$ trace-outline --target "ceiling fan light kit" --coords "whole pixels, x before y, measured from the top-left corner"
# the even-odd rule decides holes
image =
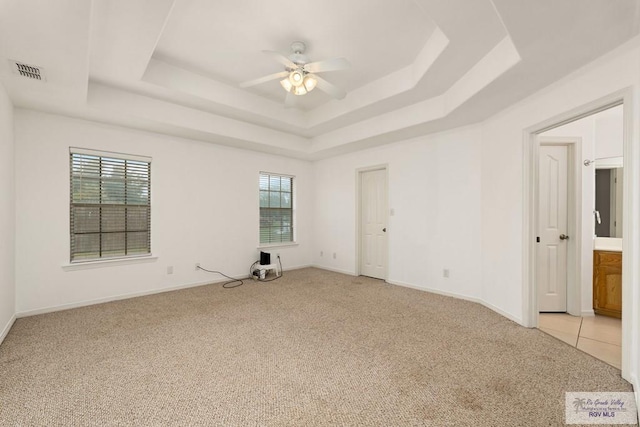
[[[310,92],[317,86],[317,82],[316,78],[312,75],[307,74],[299,70],[294,70],[288,77],[280,81],[281,85],[285,90],[285,91],[290,92],[296,95],[304,95],[309,92]]]
[[[289,76],[290,83],[294,86],[299,86],[303,84],[304,74],[304,72],[300,69],[295,69],[297,70],[293,70]]]
[[[317,85],[317,81],[315,77],[312,75],[306,75],[304,79],[303,84],[307,91],[308,92],[312,91]]]
[[[290,92],[294,86],[291,83],[288,77],[280,81],[281,86],[286,90],[284,91]]]
[[[267,82],[276,79],[284,77],[280,82],[281,85],[286,92],[299,96],[307,94],[316,88],[319,82],[322,83],[320,89],[331,96],[337,99],[343,99],[346,93],[343,89],[339,88],[315,75],[317,73],[347,69],[351,66],[345,58],[337,58],[310,63],[308,58],[304,53],[306,46],[303,42],[295,41],[291,46],[292,54],[287,57],[277,52],[271,51],[263,51],[273,56],[279,62],[285,66],[285,71],[273,74],[249,81],[241,83],[239,87],[248,87]]]
[[[308,92],[307,91],[304,86],[294,86],[293,91],[294,95],[304,95]]]

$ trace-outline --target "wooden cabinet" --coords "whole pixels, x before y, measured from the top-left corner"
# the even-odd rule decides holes
[[[622,308],[622,252],[601,251],[594,251],[593,275],[593,307],[596,314],[619,318],[621,318]]]

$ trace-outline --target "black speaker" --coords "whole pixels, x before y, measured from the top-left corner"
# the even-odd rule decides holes
[[[270,253],[262,252],[260,252],[260,265],[267,265],[271,264],[271,262]]]

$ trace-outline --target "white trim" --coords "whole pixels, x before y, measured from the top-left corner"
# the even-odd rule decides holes
[[[515,316],[489,303],[482,300],[483,301],[479,301],[480,304],[493,311],[520,325],[522,325],[522,319]]]
[[[481,299],[481,298],[458,294],[431,288],[425,286],[417,285],[399,281],[391,280],[386,280],[385,282],[392,285],[395,285],[432,293],[477,303],[522,326],[522,320],[511,314]],[[331,268],[318,265],[312,265],[311,267],[343,274],[351,276],[357,276],[359,274],[338,269]]]
[[[13,318],[19,318],[76,308],[94,305],[109,302],[150,295],[207,285],[212,285],[225,282],[229,279],[226,278],[194,282],[174,286],[118,295],[71,303],[18,312]],[[303,265],[287,268],[282,271],[288,271],[311,267],[311,265]],[[252,280],[246,273],[243,274],[231,276],[243,280]]]
[[[294,175],[290,174],[273,172],[269,172],[264,170],[260,170],[258,175],[262,174],[278,176],[283,177],[287,177],[295,179],[297,177]]]
[[[20,318],[60,311],[105,303],[115,301],[156,294],[182,289],[216,283],[213,281],[205,281],[203,282],[197,282],[170,287],[130,293],[82,301],[73,303],[69,303],[56,306],[52,306],[24,311],[16,313],[16,317]],[[216,282],[221,282],[228,279],[223,279]]]
[[[284,267],[282,271],[291,271],[298,270],[306,268],[313,268],[314,266],[310,264],[304,264],[302,265],[285,268]]]
[[[2,343],[8,334],[14,323],[17,317],[14,313],[0,334],[0,344],[2,344]]]
[[[611,169],[623,167],[624,157],[623,156],[619,157],[610,157],[593,160],[596,169]]]
[[[88,149],[77,147],[73,147],[69,146],[69,152],[72,154],[84,154],[97,156],[104,157],[108,157],[126,160],[138,161],[143,162],[152,163],[152,158],[147,156],[135,155],[126,153],[105,151],[100,150]]]
[[[523,325],[536,328],[538,324],[535,260],[536,197],[537,167],[538,150],[537,135],[545,131],[596,113],[620,104],[624,104],[624,181],[629,184],[624,187],[624,210],[625,226],[623,230],[623,250],[626,259],[633,260],[623,264],[622,356],[621,374],[624,379],[629,380],[631,373],[631,362],[636,354],[633,341],[632,329],[639,327],[634,323],[634,290],[639,273],[637,258],[640,248],[636,240],[638,238],[637,221],[634,214],[638,199],[637,190],[638,165],[635,156],[638,137],[634,116],[636,95],[633,87],[627,87],[606,96],[553,117],[523,130],[523,221],[522,251],[523,256],[522,269],[522,299]]]
[[[262,249],[270,249],[284,247],[288,247],[299,246],[299,243],[295,242],[281,242],[283,243],[278,243],[266,244],[258,246],[257,249],[261,250]]]
[[[458,294],[431,288],[430,287],[411,284],[403,282],[388,280],[387,283],[400,286],[449,297],[455,298],[472,302],[479,304],[514,322],[522,325],[521,319],[481,299],[481,298]]]
[[[143,256],[135,256],[123,258],[104,259],[64,264],[60,267],[65,271],[71,271],[91,269],[115,266],[134,264],[153,262],[157,261],[158,257],[151,255],[145,255]]]
[[[636,403],[636,407],[638,414],[638,420],[640,420],[640,381],[638,376],[634,375],[632,375],[630,379],[630,381],[633,387],[635,393]]]
[[[628,262],[623,262],[622,269],[622,355],[621,368],[622,377],[628,380],[632,374],[636,376],[636,382],[639,374],[640,347],[640,315],[638,311],[640,307],[640,261],[640,229],[638,219],[640,198],[638,194],[640,190],[640,177],[639,148],[640,130],[637,126],[638,103],[638,95],[637,88],[635,95],[633,88],[629,88],[623,92],[623,185],[623,255]]]
[[[595,315],[595,313],[593,309],[589,309],[591,310],[585,310],[581,311],[580,317],[594,317]]]
[[[358,276],[358,274],[351,271],[347,271],[345,270],[339,269],[323,266],[316,264],[312,264],[314,265],[310,265],[310,267],[319,269],[347,275],[352,276]]]
[[[536,254],[537,234],[536,229],[537,217],[537,193],[538,171],[537,166],[539,155],[537,136],[531,131],[524,130],[523,135],[523,182],[522,186],[523,202],[523,217],[522,226],[523,230],[522,249],[522,283],[522,302],[523,326],[530,327],[537,327],[538,321],[536,278]]]
[[[64,304],[56,306],[52,306],[29,310],[16,313],[16,317],[20,318],[77,308],[105,303],[115,301],[167,292],[194,287],[218,283],[227,281],[228,279],[225,278],[221,279],[195,282],[186,284],[137,292],[123,294],[76,302]],[[236,276],[239,278],[247,278],[246,272],[244,277]]]
[[[473,302],[482,303],[480,298],[444,291],[437,289],[431,288],[427,286],[418,285],[405,282],[392,280],[388,280],[387,283],[400,286],[423,291],[440,295],[456,298]]]

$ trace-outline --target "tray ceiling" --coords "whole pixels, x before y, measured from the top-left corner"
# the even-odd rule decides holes
[[[15,105],[174,135],[301,158],[316,159],[466,124],[489,116],[558,79],[637,35],[639,1],[635,0],[542,0],[534,2],[526,0],[379,0],[321,1],[193,0],[103,0],[36,3],[32,0],[0,0],[0,54],[8,65],[0,68],[0,76]],[[335,100],[318,90],[297,98],[296,108],[284,109],[284,93],[277,80],[242,90],[237,83],[281,71],[283,67],[260,51],[273,50],[287,54],[293,40],[304,40],[311,61],[340,57],[348,58],[353,68],[321,75],[348,92],[345,100]],[[16,61],[46,69],[46,81],[29,81],[10,71]],[[483,108],[482,98],[492,101]],[[25,28],[34,29],[21,38]],[[465,114],[454,114],[464,106]]]

